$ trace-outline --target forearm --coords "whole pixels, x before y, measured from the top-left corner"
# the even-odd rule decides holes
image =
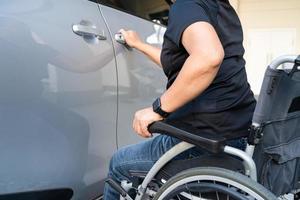
[[[161,64],[160,57],[161,53],[161,49],[145,43],[140,42],[142,43],[139,43],[134,47],[143,53],[154,62],[161,67],[162,66]]]
[[[215,63],[207,64],[210,62],[204,59],[200,59],[196,56],[189,56],[173,84],[161,97],[162,109],[167,112],[173,112],[195,98],[199,95],[206,89],[207,89],[214,79],[218,71],[219,67],[219,63]]]

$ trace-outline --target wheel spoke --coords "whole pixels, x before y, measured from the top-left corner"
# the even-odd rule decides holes
[[[192,199],[193,200],[193,196],[190,191],[186,183],[186,188],[190,195]]]
[[[237,173],[228,170],[213,168],[198,168],[196,169],[192,169],[185,172],[179,174],[168,181],[161,189],[158,193],[159,200],[175,199],[180,200],[186,199],[193,200],[269,200],[273,200],[277,198],[269,192],[269,191],[253,181],[247,177]]]
[[[177,198],[179,198],[179,200],[181,200],[180,196],[178,195],[177,194]]]
[[[227,193],[227,200],[229,200],[229,195]],[[227,185],[228,189],[230,189],[230,187],[231,186]]]
[[[218,191],[216,191],[217,200],[220,200],[219,197]],[[214,184],[216,184],[215,180],[214,182],[213,180]]]

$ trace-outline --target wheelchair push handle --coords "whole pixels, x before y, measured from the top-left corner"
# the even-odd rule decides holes
[[[300,55],[296,56],[298,55],[283,55],[285,56],[281,56],[272,61],[272,62],[269,66],[270,68],[275,70],[281,65],[285,63],[290,63],[299,64],[300,66]]]

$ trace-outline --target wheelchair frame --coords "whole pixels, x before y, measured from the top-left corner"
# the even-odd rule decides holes
[[[173,147],[164,154],[153,166],[147,174],[142,183],[139,187],[137,193],[135,200],[142,200],[143,196],[147,193],[147,186],[153,179],[160,170],[170,161],[175,157],[181,153],[190,149],[196,146],[196,145],[186,142],[181,142]],[[230,155],[236,156],[242,160],[245,170],[245,175],[249,177],[257,183],[257,174],[256,165],[252,157],[255,149],[255,145],[248,144],[245,151],[229,146],[223,146],[223,152]],[[295,63],[300,62],[300,56],[286,55],[287,56],[282,56],[274,60],[269,66],[271,69],[278,70],[279,66],[285,63]],[[131,188],[132,184],[125,182],[121,182],[121,187],[115,183],[113,183],[113,179],[107,182],[121,194],[120,200],[133,200],[127,193],[130,188]],[[258,128],[262,125],[256,122],[253,122],[252,125],[254,128]]]
[[[182,142],[176,145],[168,151],[158,160],[147,174],[144,180],[138,189],[137,195],[135,199],[136,200],[142,200],[142,198],[146,191],[148,185],[155,176],[168,162],[181,153],[194,147],[196,146],[186,142]],[[246,152],[243,151],[229,146],[225,146],[224,148],[224,152],[231,155],[237,156],[242,159],[244,164],[245,170],[245,174],[250,176],[253,180],[257,181],[256,166],[252,158],[252,155],[249,155],[246,149]],[[254,146],[252,146],[248,145],[247,148],[249,153],[254,152],[250,149],[254,149]],[[121,198],[121,200],[132,200],[132,198],[128,196]],[[125,188],[126,183],[123,183],[122,187]]]

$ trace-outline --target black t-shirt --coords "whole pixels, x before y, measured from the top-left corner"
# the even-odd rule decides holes
[[[240,106],[247,107],[247,104],[252,106],[255,101],[247,80],[245,69],[245,62],[243,58],[244,53],[243,42],[243,34],[240,21],[236,13],[227,0],[177,0],[171,7],[169,15],[169,23],[164,37],[164,41],[161,56],[161,62],[165,73],[168,78],[167,88],[169,88],[175,80],[185,61],[189,55],[181,43],[181,38],[184,31],[191,24],[201,21],[210,23],[215,29],[223,46],[225,53],[224,61],[221,65],[216,77],[210,86],[201,94],[193,100],[175,112],[175,115],[187,115],[191,113],[213,113],[225,111]]]

